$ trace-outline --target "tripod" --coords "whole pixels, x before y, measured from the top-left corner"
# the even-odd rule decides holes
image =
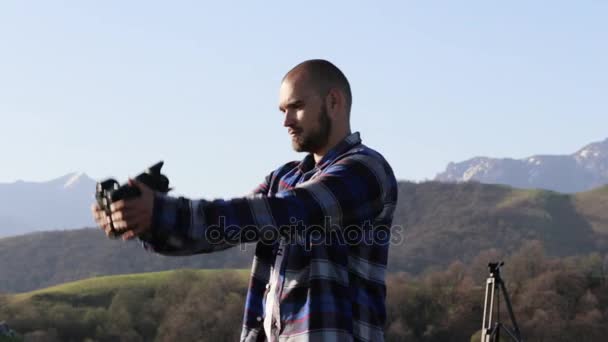
[[[484,314],[481,335],[481,342],[499,342],[501,329],[505,331],[515,342],[523,342],[512,308],[510,300],[505,286],[500,274],[500,267],[504,265],[504,262],[488,263],[490,274],[486,282],[484,309]],[[496,294],[496,289],[503,294],[513,328],[513,331],[500,322],[500,293]],[[496,311],[496,319],[493,323],[493,316]],[[493,305],[496,298],[496,306]]]

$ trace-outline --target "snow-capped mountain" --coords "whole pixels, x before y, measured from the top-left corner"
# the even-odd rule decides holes
[[[449,163],[445,171],[437,175],[435,180],[449,182],[478,181],[484,183],[504,184],[520,188],[542,188],[567,193],[571,193],[589,190],[596,187],[608,184],[608,139],[603,141],[590,144],[570,155],[537,155],[522,159],[500,159],[484,157],[478,157],[457,163]]]
[[[94,223],[91,216],[90,207],[94,200],[94,196],[96,181],[82,173],[72,173],[46,182],[30,182],[18,181],[11,183],[0,183],[0,237],[27,233],[32,231],[43,230],[68,229],[87,227],[92,227]]]

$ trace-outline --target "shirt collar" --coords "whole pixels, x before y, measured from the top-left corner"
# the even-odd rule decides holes
[[[315,165],[314,155],[310,153],[304,158],[300,164],[299,168],[304,172],[308,171],[314,167],[321,169],[323,168],[334,160],[339,156],[349,150],[353,147],[357,145],[361,144],[360,132],[354,132],[346,137],[327,152],[325,156],[321,159],[317,165]]]

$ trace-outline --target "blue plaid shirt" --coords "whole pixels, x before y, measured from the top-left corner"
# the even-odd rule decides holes
[[[212,252],[229,248],[242,243],[255,242],[256,248],[246,301],[241,341],[384,341],[383,329],[386,319],[385,299],[386,295],[385,278],[392,220],[397,200],[397,183],[390,166],[379,153],[363,145],[358,132],[350,135],[332,149],[316,164],[311,153],[300,162],[290,162],[273,171],[250,196],[226,200],[193,200],[156,194],[151,235],[143,239],[145,248],[164,255],[186,255]]]

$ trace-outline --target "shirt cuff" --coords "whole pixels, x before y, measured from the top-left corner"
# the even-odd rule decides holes
[[[143,242],[146,249],[161,250],[170,247],[177,247],[183,243],[183,238],[176,229],[178,229],[180,206],[184,206],[184,198],[179,198],[171,197],[167,195],[156,192],[154,198],[153,211],[150,228],[146,233],[142,234],[139,238]],[[176,245],[174,246],[166,246],[168,245]]]

